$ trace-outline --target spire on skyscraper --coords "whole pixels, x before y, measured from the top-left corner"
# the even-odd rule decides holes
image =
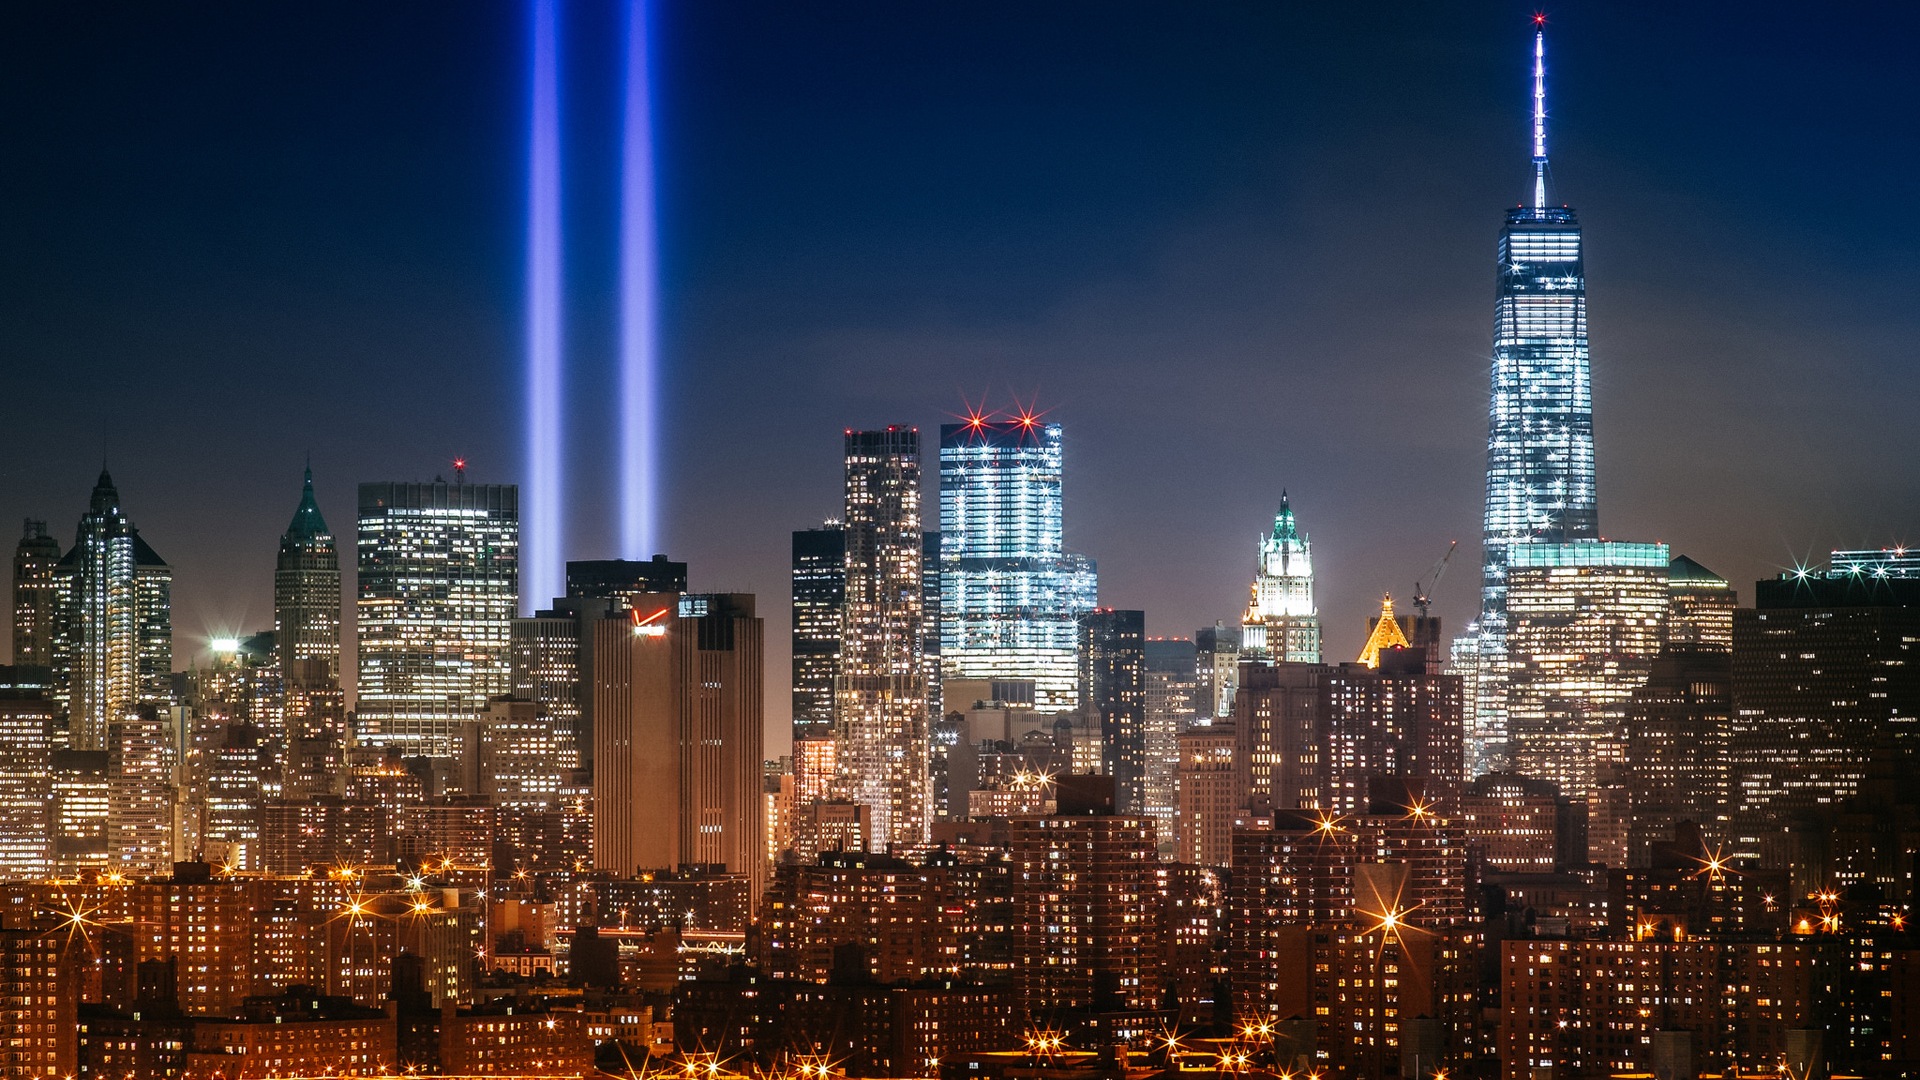
[[[309,464],[305,469],[302,495],[292,520],[285,534],[283,543],[332,536],[316,503],[311,468]]]
[[[1358,662],[1370,668],[1378,668],[1380,664],[1379,655],[1384,650],[1394,648],[1409,648],[1411,644],[1395,618],[1391,596],[1383,597],[1380,617],[1375,620],[1366,643],[1358,658]]]
[[[109,513],[117,509],[118,499],[117,490],[103,460],[102,470],[90,497],[90,512],[97,515]]]
[[[1533,160],[1535,175],[1533,208],[1538,211],[1546,207],[1546,179],[1547,155],[1546,146],[1544,68],[1544,14],[1535,14],[1534,19],[1536,30],[1534,49],[1533,88]]]
[[[1299,540],[1299,534],[1287,491],[1283,489],[1279,509],[1276,516],[1271,539],[1277,541]]]
[[[309,463],[304,471],[302,493],[293,516],[280,541],[274,577],[276,634],[283,674],[305,680],[317,677],[328,686],[337,675],[340,656],[340,624],[341,582],[336,541],[318,507]],[[322,661],[325,666],[325,676],[294,670],[299,661]]]
[[[1261,539],[1250,603],[1242,624],[1242,654],[1269,658],[1275,661],[1318,663],[1321,659],[1320,629],[1313,597],[1313,575],[1310,539],[1300,531],[1288,494],[1283,492],[1270,534]]]

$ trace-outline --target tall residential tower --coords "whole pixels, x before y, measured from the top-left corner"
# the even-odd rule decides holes
[[[924,668],[920,440],[917,429],[893,425],[883,430],[845,432],[845,597],[835,715],[836,798],[868,807],[875,846],[924,842],[931,817],[928,695]]]

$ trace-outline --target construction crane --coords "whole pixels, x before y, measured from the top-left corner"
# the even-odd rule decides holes
[[[1457,548],[1458,540],[1451,541],[1446,553],[1428,570],[1422,581],[1430,581],[1432,587],[1436,588],[1447,567],[1451,557]],[[1421,618],[1428,616],[1431,604],[1431,595],[1423,587],[1422,582],[1417,581],[1414,588],[1412,603]]]

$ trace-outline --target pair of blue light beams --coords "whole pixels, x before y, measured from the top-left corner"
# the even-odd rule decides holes
[[[529,611],[564,593],[563,462],[563,252],[559,131],[559,0],[528,0],[530,85],[527,246],[527,389],[528,487],[523,516],[522,608]],[[656,339],[657,287],[652,105],[649,55],[649,0],[625,0],[620,249],[619,418],[619,551],[625,558],[644,559],[657,542]]]

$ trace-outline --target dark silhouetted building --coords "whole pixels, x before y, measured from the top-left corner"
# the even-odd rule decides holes
[[[834,686],[839,670],[843,614],[846,592],[845,531],[832,524],[792,533],[792,708],[794,740],[832,737],[834,713]]]
[[[1102,769],[1115,780],[1117,809],[1124,814],[1145,814],[1146,742],[1146,713],[1145,615],[1142,611],[1098,608],[1082,616],[1080,692],[1083,710],[1100,725]]]
[[[57,540],[48,533],[44,521],[27,519],[12,562],[11,605],[13,636],[13,665],[51,668],[54,662],[54,646],[60,594],[53,574],[62,554]]]

